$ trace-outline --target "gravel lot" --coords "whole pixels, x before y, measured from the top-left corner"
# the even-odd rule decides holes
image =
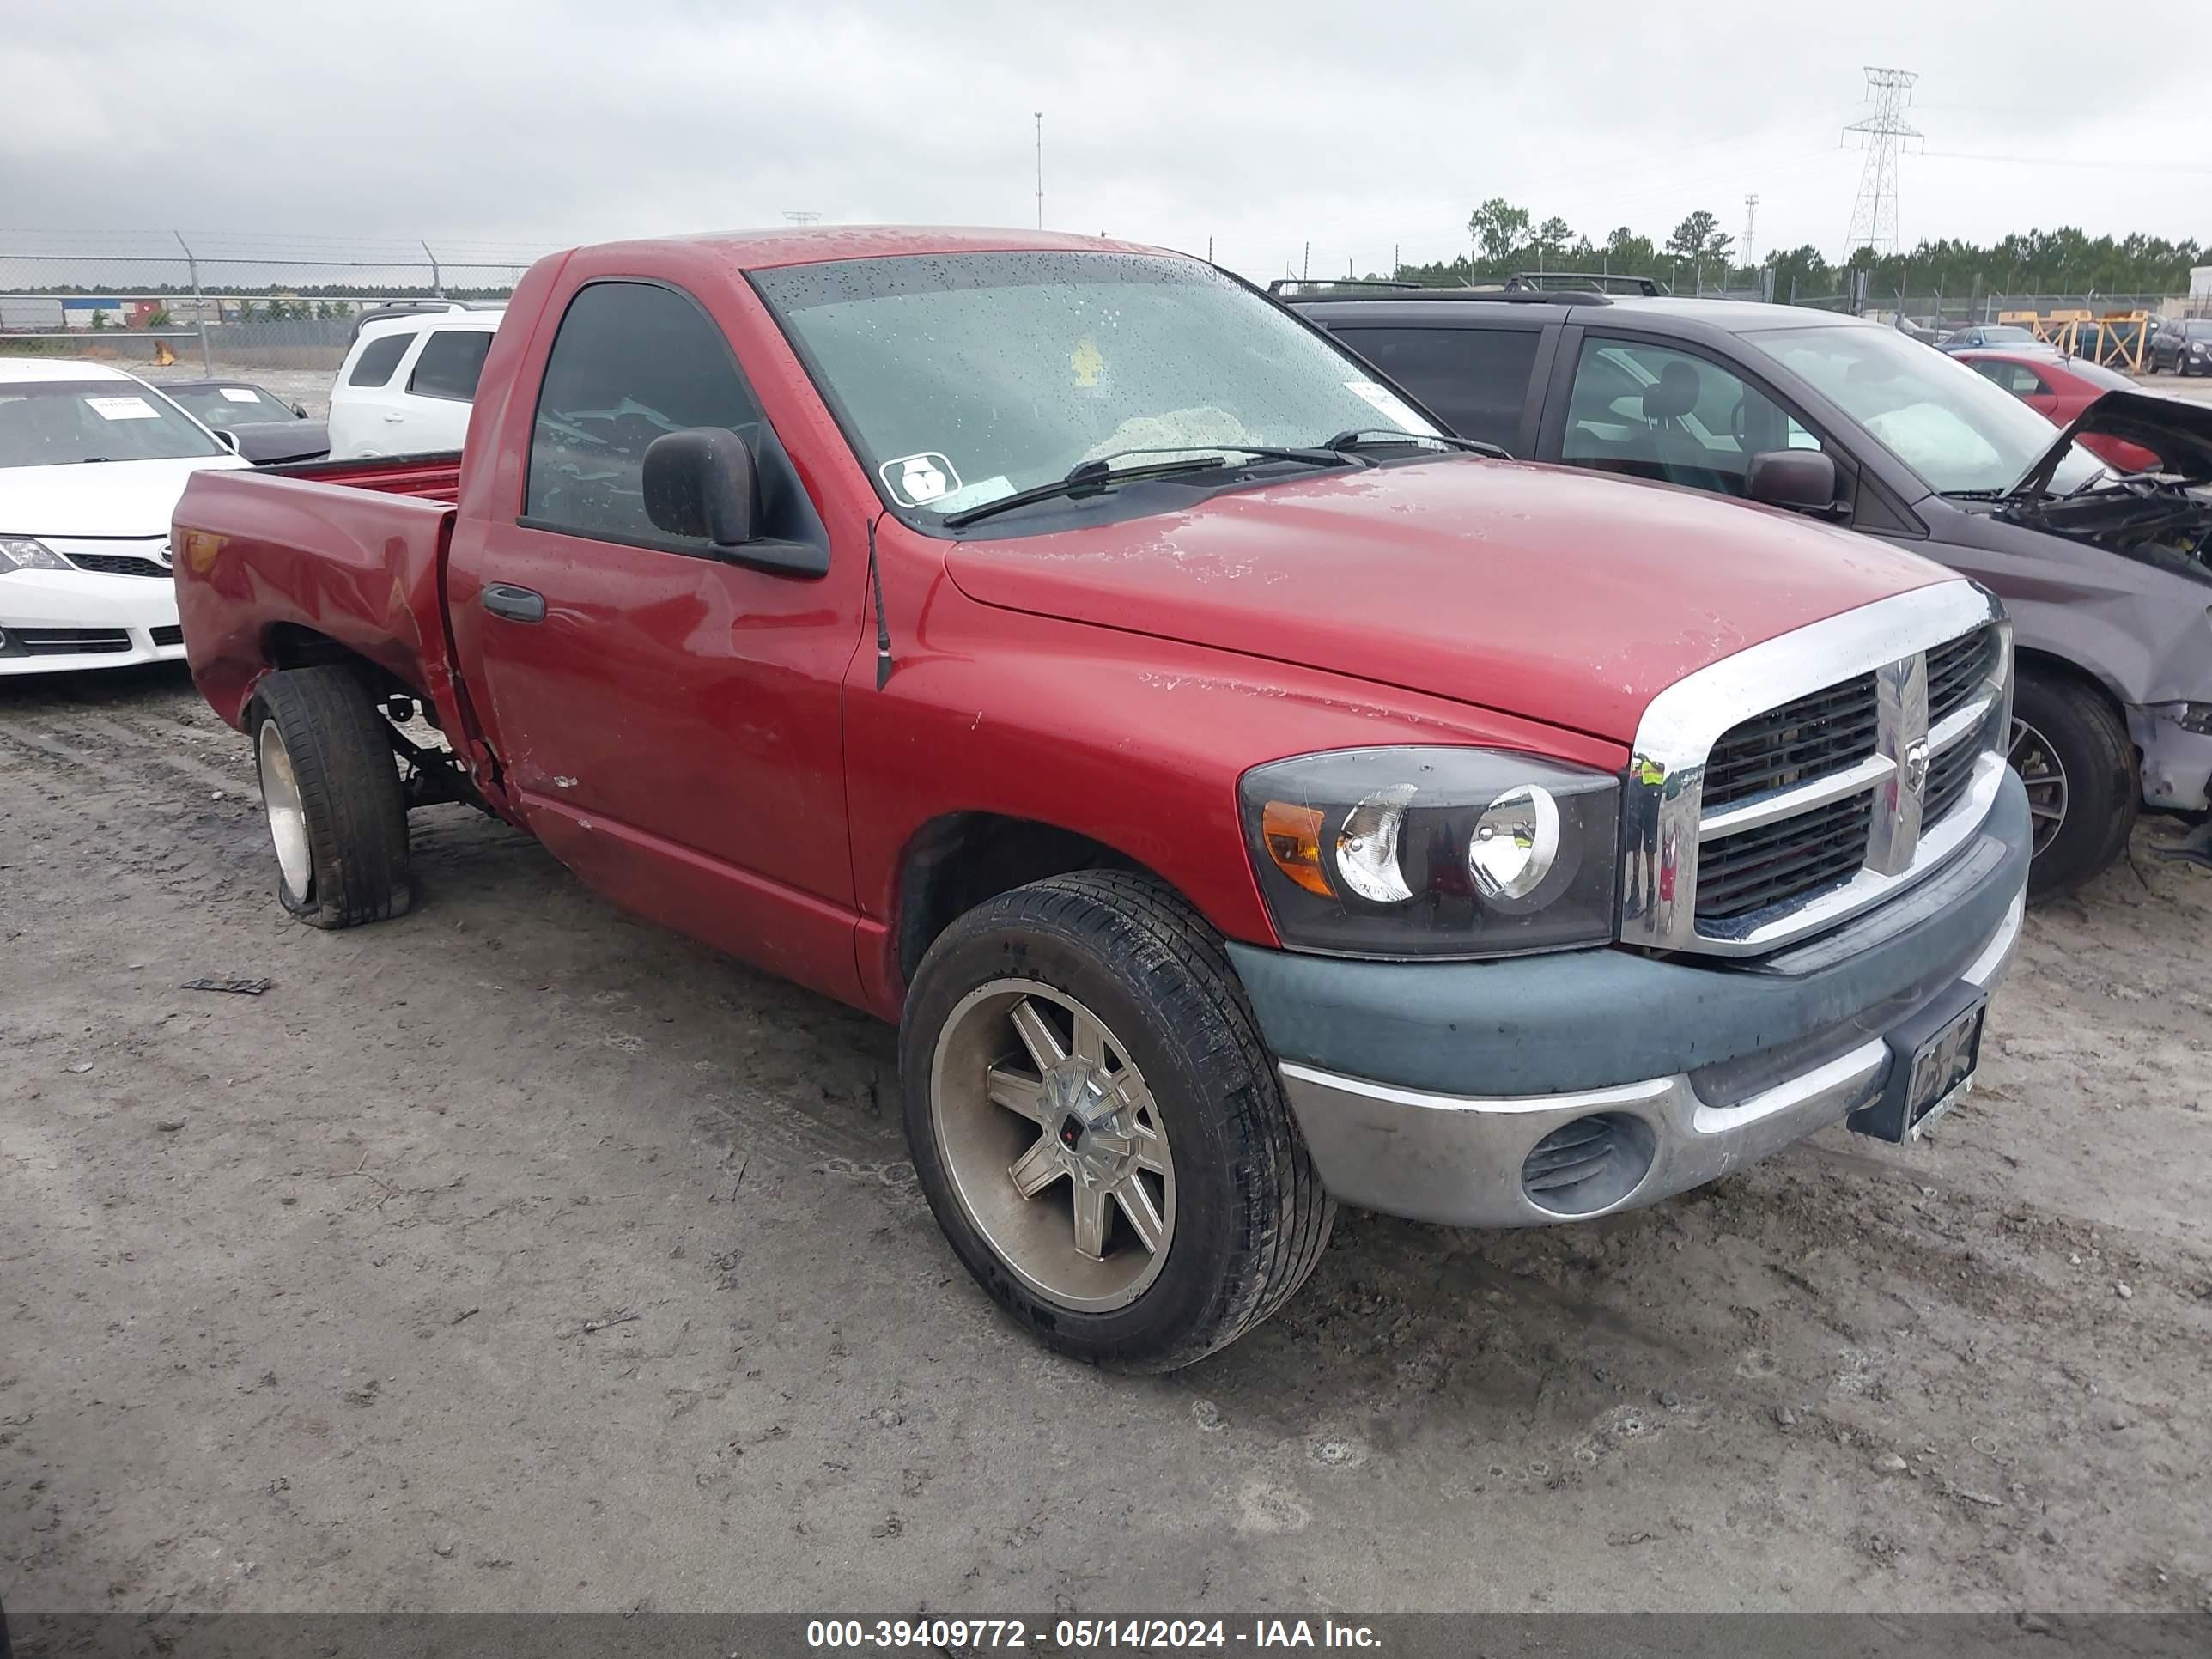
[[[1980,1091],[1929,1145],[1907,1152],[1832,1132],[1695,1195],[1580,1230],[1474,1236],[1348,1214],[1316,1278],[1282,1315],[1230,1352],[1164,1381],[1103,1376],[1044,1354],[1000,1319],[957,1267],[914,1188],[893,1119],[890,1031],[610,910],[526,839],[457,807],[417,814],[418,908],[402,921],[331,936],[295,927],[279,910],[246,750],[173,670],[0,685],[0,1588],[12,1610],[741,1609],[2196,1609],[2212,1607],[2212,1419],[2203,1401],[2212,1304],[2206,1108],[2212,1101],[2211,876],[2154,860],[2151,833],[2091,893],[2033,915],[2015,980],[1995,1008]],[[272,977],[259,999],[180,989],[199,975]]]

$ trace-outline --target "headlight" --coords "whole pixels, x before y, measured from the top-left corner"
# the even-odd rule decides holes
[[[1599,944],[1613,939],[1620,789],[1616,777],[1520,754],[1470,748],[1400,747],[1334,751],[1271,763],[1244,774],[1239,798],[1251,856],[1277,932],[1288,947],[1338,954],[1382,957],[1480,957]]]
[[[39,569],[65,570],[73,568],[65,559],[34,538],[0,537],[0,574],[13,570]]]

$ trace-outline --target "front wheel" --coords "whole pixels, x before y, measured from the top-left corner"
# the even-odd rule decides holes
[[[403,915],[410,902],[405,800],[384,719],[359,681],[343,667],[321,666],[276,672],[260,683],[249,713],[262,795],[278,868],[277,894],[287,910],[311,926],[332,930]]]
[[[2034,897],[2069,894],[2106,869],[2123,854],[2137,816],[2141,793],[2135,751],[2118,714],[2101,694],[2079,681],[2026,674],[2016,687],[2008,757],[2027,789],[2033,836],[2028,891]]]
[[[933,945],[914,978],[901,1033],[906,1127],[921,1183],[956,1254],[993,1297],[1048,1345],[1077,1358],[1133,1371],[1173,1370],[1224,1346],[1273,1313],[1310,1274],[1328,1239],[1334,1211],[1308,1157],[1218,935],[1164,887],[1134,874],[1091,872],[1044,880],[994,898],[960,919]]]

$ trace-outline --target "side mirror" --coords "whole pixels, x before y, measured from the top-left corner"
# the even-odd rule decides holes
[[[641,486],[647,516],[656,527],[672,536],[704,538],[719,548],[737,548],[757,539],[761,509],[752,453],[736,434],[720,428],[694,428],[662,435],[648,445],[642,458]]]
[[[228,428],[216,428],[214,433],[217,441],[233,455],[240,453],[240,442],[236,433]]]
[[[309,418],[307,411],[302,403],[295,401],[291,404],[291,410],[295,416],[301,419],[306,419]]]
[[[1756,453],[1750,460],[1746,478],[1746,491],[1751,500],[1769,505],[1802,511],[1826,512],[1834,507],[1837,489],[1837,471],[1832,459],[1819,450],[1793,449]]]

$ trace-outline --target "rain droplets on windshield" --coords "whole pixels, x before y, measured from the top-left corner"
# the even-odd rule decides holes
[[[754,280],[818,377],[863,460],[898,506],[938,514],[958,512],[1062,477],[1081,463],[1136,449],[1153,461],[1212,453],[1209,446],[1315,446],[1346,429],[1389,426],[1422,434],[1435,428],[1356,362],[1258,297],[1194,259],[1104,252],[1009,252],[855,260],[759,271]]]

